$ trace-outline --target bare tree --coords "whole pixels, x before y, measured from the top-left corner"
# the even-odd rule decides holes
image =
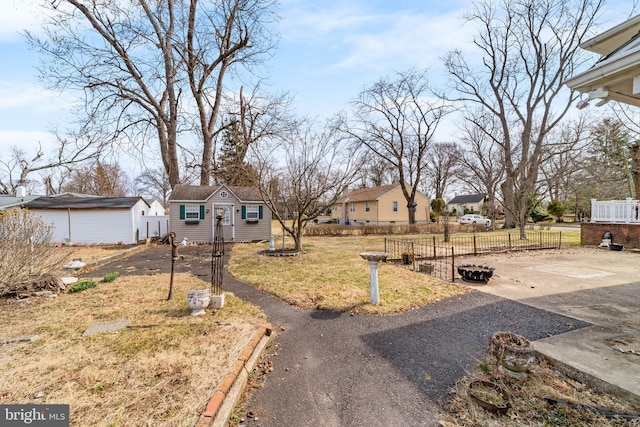
[[[603,5],[603,0],[525,0],[517,2],[503,1],[499,9],[492,1],[481,1],[474,3],[474,11],[467,15],[466,19],[480,27],[473,42],[483,55],[479,70],[468,64],[460,50],[447,53],[445,62],[458,95],[457,100],[477,106],[497,119],[501,130],[493,142],[499,146],[503,154],[505,177],[501,190],[504,202],[506,226],[519,226],[521,238],[526,238],[525,227],[531,200],[535,199],[539,172],[545,144],[549,142],[547,136],[566,114],[577,95],[560,96],[564,83],[585,60],[578,47],[589,35]]]
[[[164,168],[158,168],[154,169],[148,169],[136,177],[135,182],[137,194],[159,200],[163,207],[168,208],[169,197],[171,193],[171,186],[169,182],[168,176]]]
[[[461,166],[458,178],[477,193],[486,195],[487,214],[495,224],[500,183],[504,180],[503,153],[495,143],[501,129],[493,116],[484,114],[479,110],[467,111],[461,129],[462,133],[460,155]]]
[[[353,119],[343,122],[342,129],[357,145],[364,145],[373,153],[391,165],[398,175],[400,185],[407,203],[409,223],[415,225],[415,214],[416,206],[415,197],[422,177],[427,167],[427,151],[437,127],[447,110],[441,100],[428,99],[428,85],[426,72],[409,71],[395,74],[395,79],[385,78],[375,83],[360,93],[353,103],[355,109]]]
[[[358,186],[361,188],[366,188],[372,186],[377,187],[392,183],[396,181],[394,174],[395,170],[390,164],[383,159],[370,152],[363,155],[362,166],[358,175]]]
[[[424,174],[424,188],[429,194],[433,190],[434,197],[443,199],[449,186],[455,183],[460,169],[460,152],[458,146],[454,143],[435,143],[428,149],[427,162],[427,167]]]
[[[251,165],[245,160],[250,146],[261,140],[273,140],[291,132],[292,127],[290,111],[291,101],[289,95],[285,93],[277,96],[259,94],[259,86],[256,86],[249,96],[245,96],[242,86],[238,95],[238,99],[227,103],[228,107],[225,116],[229,118],[228,123],[217,136],[222,139],[222,145],[217,163],[214,167],[216,182],[225,183],[232,185],[253,185],[256,177]]]
[[[223,82],[227,73],[233,70],[234,66],[250,67],[261,62],[275,46],[267,25],[275,19],[273,12],[275,4],[272,0],[203,0],[199,2],[210,7],[203,15],[203,6],[198,4],[199,0],[192,0],[189,8],[185,55],[186,67],[191,94],[197,106],[200,132],[203,139],[202,158],[200,180],[200,185],[208,185],[215,169],[215,138],[219,131],[219,116],[223,100]],[[250,118],[257,119],[252,113],[251,105],[258,111],[260,106],[244,99],[241,87],[240,92],[240,121],[243,126],[244,135],[248,138],[245,125],[251,122]],[[254,100],[255,92],[249,100]]]
[[[161,1],[141,0],[104,2],[100,0],[54,0],[46,3],[50,20],[45,27],[45,36],[41,38],[32,33],[26,32],[27,40],[46,57],[40,73],[55,89],[80,91],[77,115],[86,129],[97,135],[103,135],[112,143],[127,141],[141,153],[144,145],[157,141],[161,159],[172,186],[180,182],[179,162],[181,149],[188,149],[186,139],[178,139],[181,133],[191,130],[203,140],[192,149],[200,158],[198,165],[201,184],[208,184],[213,160],[213,141],[225,76],[237,66],[256,60],[269,49],[268,33],[262,25],[271,22],[273,2],[269,0],[171,0]],[[197,106],[199,127],[190,130],[190,110],[193,103]]]
[[[37,148],[34,153],[29,154],[24,150],[17,147],[12,147],[10,157],[6,160],[0,162],[0,192],[6,194],[15,193],[16,188],[21,186],[26,187],[30,184],[36,185],[30,177],[34,172],[46,173],[58,168],[70,168],[78,164],[97,158],[104,149],[103,141],[90,135],[76,133],[63,137],[57,134],[57,147],[54,153],[46,156],[41,144]]]
[[[93,195],[116,197],[123,197],[127,195],[129,188],[129,180],[127,175],[116,162],[111,164],[99,161],[94,164],[88,165],[72,171],[70,179],[63,185],[62,189],[66,192],[74,192]]]
[[[285,137],[278,143],[269,149],[262,144],[252,145],[251,153],[259,178],[258,187],[264,201],[282,227],[294,239],[294,250],[299,251],[303,249],[302,240],[304,227],[333,205],[346,187],[353,182],[360,165],[356,154],[348,150],[338,131],[330,123],[318,131],[314,122],[304,120],[297,124],[295,131]]]

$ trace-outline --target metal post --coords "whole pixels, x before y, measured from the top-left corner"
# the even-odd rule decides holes
[[[455,257],[454,248],[452,245],[451,250],[451,258],[452,274],[451,276],[452,282],[455,282]]]
[[[477,247],[476,236],[474,233],[473,238],[474,255],[475,256],[477,256]]]
[[[214,233],[215,233],[212,246],[211,275],[211,291],[212,295],[222,295],[223,258],[224,254],[224,240],[222,224],[223,215],[220,214],[216,216],[216,224]]]
[[[433,257],[435,260],[437,255],[436,252],[436,239],[434,235],[433,238]]]
[[[562,233],[560,230],[559,234],[558,249],[562,248],[561,247],[561,241]]]
[[[176,235],[174,232],[170,232],[169,235],[170,244],[172,248],[171,253],[172,258],[171,265],[170,283],[169,290],[167,300],[171,300],[173,295],[174,270],[175,264],[178,258],[177,251],[178,247],[178,243],[176,241]]]

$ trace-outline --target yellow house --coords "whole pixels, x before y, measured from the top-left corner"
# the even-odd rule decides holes
[[[362,189],[350,192],[335,203],[331,210],[331,217],[338,224],[408,224],[408,212],[406,200],[399,183],[388,185]],[[417,192],[415,199],[417,204],[415,218],[417,223],[429,222],[430,202],[424,194]]]

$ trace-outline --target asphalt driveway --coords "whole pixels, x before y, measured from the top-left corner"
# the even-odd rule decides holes
[[[246,410],[253,416],[245,422],[245,426],[437,426],[437,415],[441,405],[449,399],[449,391],[458,379],[475,369],[478,360],[486,350],[490,336],[497,331],[513,331],[533,341],[586,327],[590,323],[575,318],[485,292],[475,291],[396,316],[381,316],[298,310],[250,286],[239,282],[225,274],[223,288],[262,307],[273,325],[276,335],[267,355],[273,367],[262,388],[256,389],[247,401]],[[92,273],[101,274],[117,269],[122,274],[153,274],[169,271],[171,260],[169,246],[159,246],[131,256]],[[189,271],[205,280],[210,278],[209,248],[205,246],[180,247],[181,258],[176,265],[176,271]]]

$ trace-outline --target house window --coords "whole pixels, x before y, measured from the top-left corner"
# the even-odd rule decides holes
[[[469,212],[474,212],[474,206],[470,206],[469,210],[471,211]]]
[[[259,219],[259,206],[247,206],[246,209],[246,219],[249,220],[255,220]]]
[[[350,203],[349,208],[350,212],[353,213],[355,212],[355,203]]]
[[[186,205],[185,208],[185,219],[199,219],[200,217],[200,209],[198,205]]]
[[[399,212],[398,211],[398,203],[397,201],[393,201],[392,204],[392,211],[395,213]]]
[[[220,196],[222,199],[223,197],[223,199],[228,197],[228,193],[227,192],[223,190],[224,191],[221,191]]]
[[[371,203],[367,202],[365,204],[365,210],[366,212],[370,212],[370,204]]]

